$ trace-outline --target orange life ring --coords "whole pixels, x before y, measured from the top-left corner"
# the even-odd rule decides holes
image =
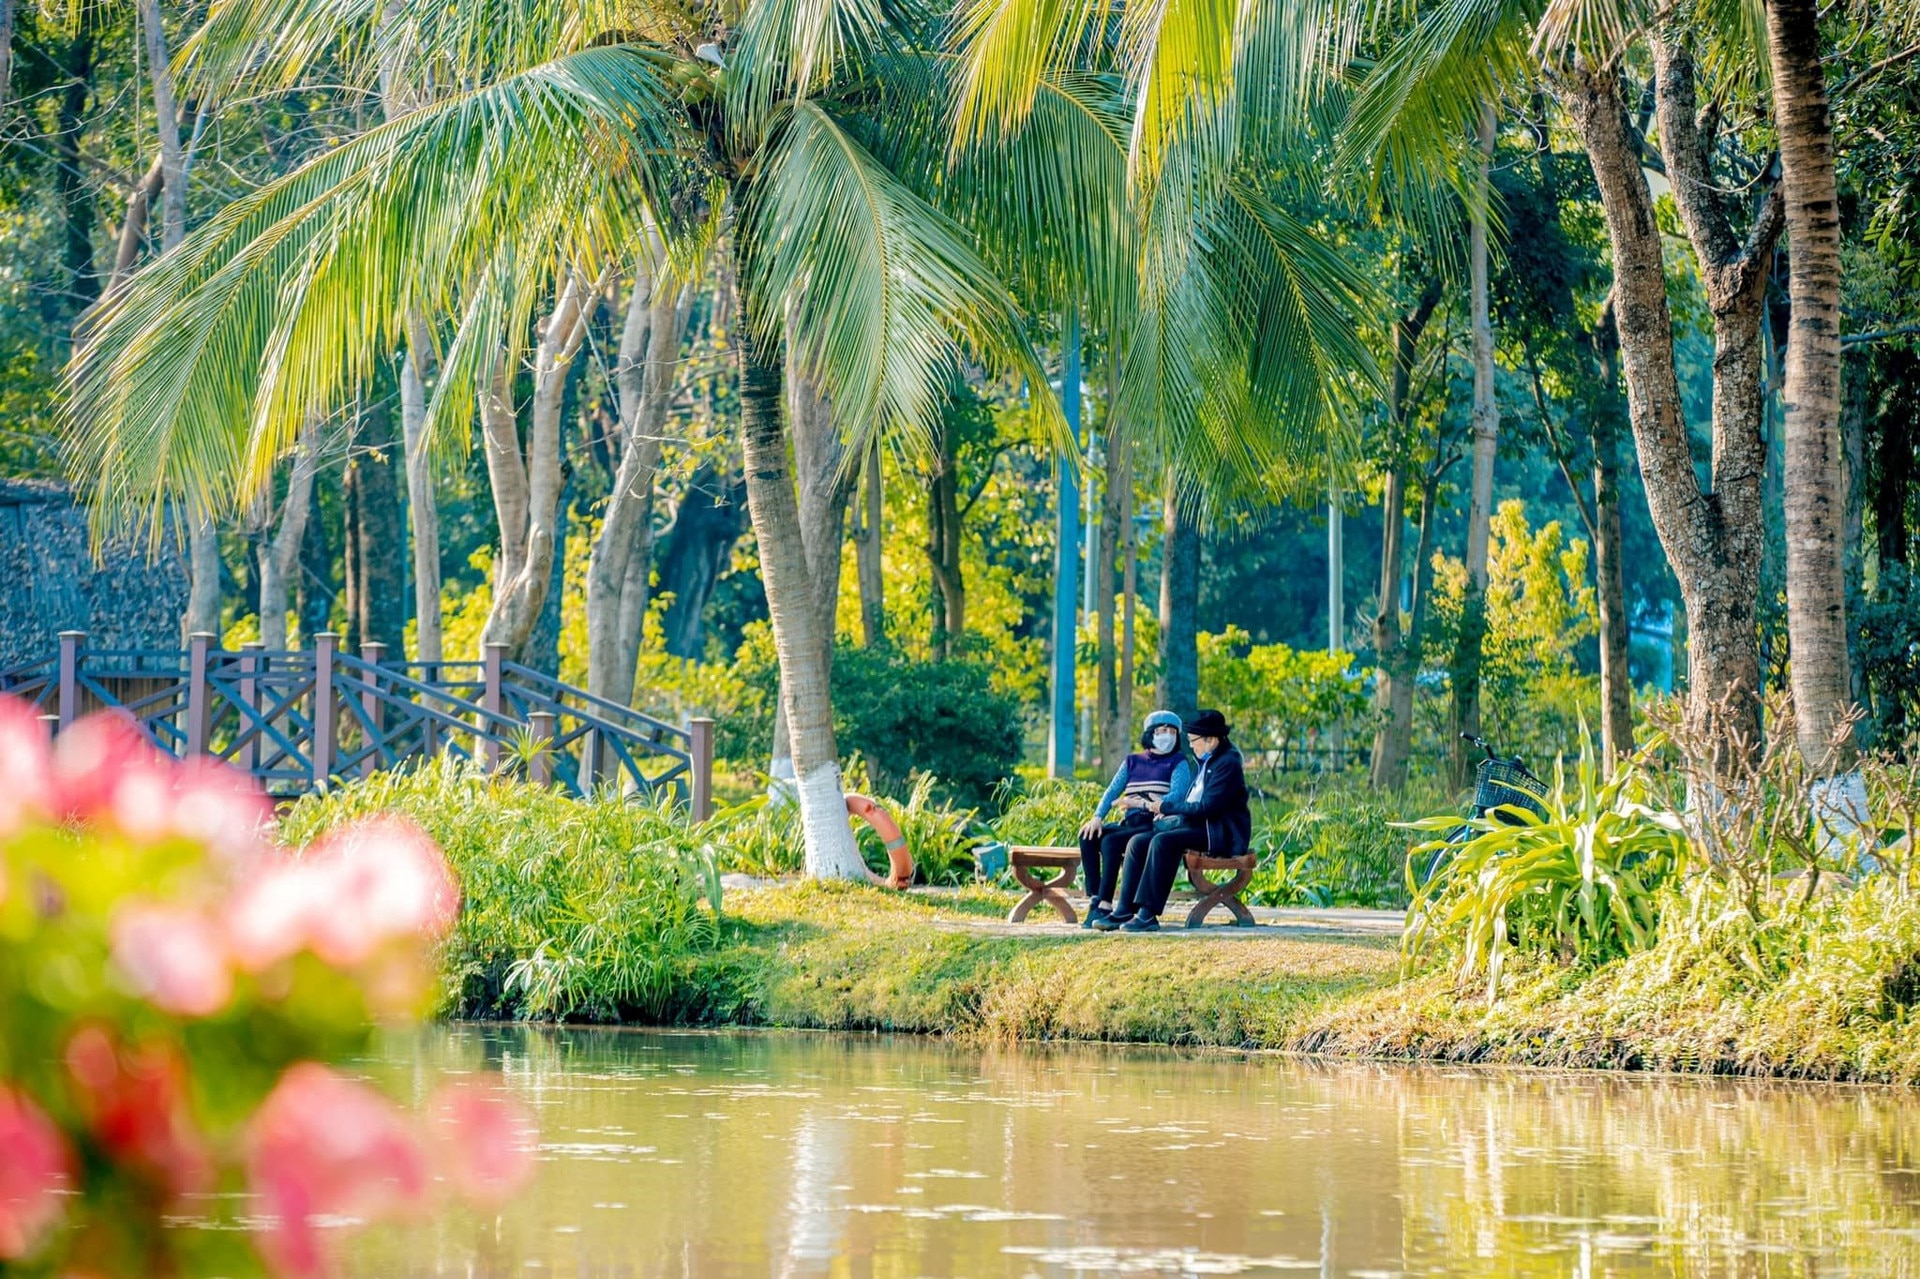
[[[911,884],[914,872],[914,864],[904,836],[894,819],[874,799],[855,793],[847,793],[845,797],[845,806],[850,815],[862,818],[883,840],[890,864],[890,873],[884,880],[875,874],[874,881],[896,889],[903,889]]]

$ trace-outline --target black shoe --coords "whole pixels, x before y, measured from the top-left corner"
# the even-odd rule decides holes
[[[1121,915],[1103,912],[1099,919],[1092,922],[1090,926],[1096,930],[1106,932],[1116,931],[1125,926],[1132,917],[1131,915]]]
[[[1111,917],[1111,912],[1104,906],[1090,905],[1087,915],[1081,922],[1081,929],[1096,929],[1101,926],[1101,922]]]
[[[1160,925],[1156,916],[1142,912],[1138,912],[1130,918],[1122,926],[1122,930],[1130,932],[1148,932],[1159,931]]]

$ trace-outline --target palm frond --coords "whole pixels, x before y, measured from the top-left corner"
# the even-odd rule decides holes
[[[879,426],[902,430],[915,447],[928,447],[950,370],[964,348],[1005,370],[1042,383],[1045,375],[1027,342],[1013,301],[960,226],[905,186],[818,102],[797,102],[767,161],[769,170],[745,209],[746,276],[759,308],[753,320],[770,331],[782,320],[800,363],[828,389],[842,418],[860,438]]]
[[[198,514],[224,510],[259,485],[307,415],[345,403],[403,343],[407,315],[474,315],[475,295],[496,289],[501,300],[484,311],[509,327],[524,323],[564,268],[622,255],[649,215],[665,222],[665,191],[684,176],[675,155],[680,117],[671,86],[648,60],[619,46],[590,49],[402,117],[317,158],[291,175],[233,203],[99,307],[68,370],[73,392],[66,422],[74,466],[108,512],[155,517],[168,496],[182,496]]]

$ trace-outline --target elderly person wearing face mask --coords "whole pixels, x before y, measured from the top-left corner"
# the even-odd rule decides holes
[[[1162,798],[1148,802],[1147,809],[1154,819],[1152,831],[1132,838],[1127,849],[1114,907],[1094,927],[1106,931],[1146,932],[1159,930],[1158,915],[1163,911],[1187,851],[1222,857],[1245,855],[1251,837],[1251,816],[1241,754],[1229,741],[1230,727],[1218,710],[1204,710],[1183,726],[1199,763]]]
[[[1110,913],[1127,846],[1134,837],[1151,833],[1150,806],[1173,792],[1183,793],[1191,786],[1191,773],[1179,716],[1160,709],[1148,715],[1140,741],[1143,750],[1124,758],[1095,810],[1079,831],[1085,883],[1091,903],[1082,927],[1093,928]]]

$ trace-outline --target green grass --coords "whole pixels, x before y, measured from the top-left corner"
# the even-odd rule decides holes
[[[442,1013],[453,1016],[904,1031],[1005,1041],[1075,1039],[1310,1051],[1356,1057],[1696,1071],[1920,1084],[1920,898],[1889,877],[1757,920],[1704,875],[1665,890],[1658,940],[1637,954],[1568,960],[1550,949],[1514,955],[1493,1004],[1483,977],[1465,978],[1438,956],[1407,969],[1390,941],[1304,940],[1275,931],[1119,937],[999,923],[1015,897],[991,885],[901,894],[861,885],[787,884],[718,896],[715,868],[730,859],[728,825],[695,826],[678,813],[605,800],[588,803],[444,767],[413,775],[387,775],[299,804],[281,820],[281,837],[297,846],[345,818],[394,809],[415,817],[443,844],[466,892],[463,916],[443,949]]]

